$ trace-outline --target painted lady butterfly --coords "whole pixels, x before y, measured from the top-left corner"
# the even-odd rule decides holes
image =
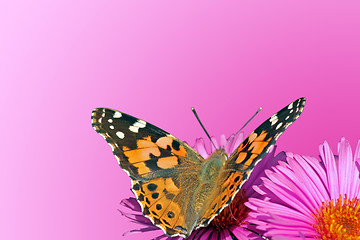
[[[285,129],[299,117],[305,104],[305,98],[299,98],[282,109],[263,123],[242,142],[232,154],[228,157],[223,149],[218,149],[206,160],[188,145],[165,131],[144,121],[118,111],[105,108],[97,108],[92,113],[92,126],[109,144],[122,169],[131,177],[132,189],[143,210],[143,214],[164,231],[169,236],[177,236],[188,237],[194,229],[208,225],[232,200],[253,169],[255,165],[268,151]]]

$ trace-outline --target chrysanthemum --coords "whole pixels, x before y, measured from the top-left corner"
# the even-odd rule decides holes
[[[275,147],[257,165],[251,175],[232,202],[231,205],[226,208],[206,227],[194,231],[188,239],[194,240],[221,239],[230,240],[241,239],[261,239],[258,234],[253,233],[253,226],[248,224],[247,217],[250,210],[244,204],[248,198],[259,194],[252,189],[252,185],[260,184],[260,177],[264,175],[264,169],[267,169],[276,164],[281,159],[285,160],[285,154],[281,153],[274,157]],[[119,211],[133,222],[142,226],[137,229],[133,229],[123,234],[126,235],[133,233],[142,233],[143,239],[148,239],[145,234],[151,233],[151,236],[157,235],[156,239],[184,239],[180,237],[176,237],[172,238],[165,235],[161,229],[153,225],[150,220],[142,215],[141,208],[135,198],[129,198],[121,201],[121,205],[126,208],[123,208]],[[220,137],[220,147],[225,146],[225,151],[230,155],[243,140],[243,134],[240,133],[239,137],[232,138],[227,146],[228,139],[223,135]],[[212,146],[210,154],[206,149],[202,138],[196,140],[194,149],[206,159],[216,149]],[[216,147],[219,148],[219,146],[216,139],[212,139]],[[129,209],[133,211],[129,213]]]
[[[356,162],[360,162],[360,140],[357,146],[354,159],[349,144],[343,137],[338,145],[338,155],[334,155],[326,141],[320,147],[320,160],[310,157],[287,153],[287,162],[281,162],[270,170],[266,170],[262,185],[256,188],[257,192],[261,194],[262,198],[250,198],[246,205],[252,209],[248,218],[249,222],[256,224],[258,229],[265,231],[264,235],[273,239],[360,239],[360,186],[359,171]]]

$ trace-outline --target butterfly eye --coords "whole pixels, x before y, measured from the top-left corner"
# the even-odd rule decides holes
[[[219,151],[219,154],[220,156],[225,158],[226,161],[228,158],[227,152],[226,154],[224,147],[223,149],[222,147]]]

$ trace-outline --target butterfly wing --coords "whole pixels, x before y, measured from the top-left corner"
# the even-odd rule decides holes
[[[224,169],[219,178],[219,182],[221,182],[217,190],[216,198],[210,202],[199,222],[200,227],[208,225],[211,220],[222,211],[222,209],[229,205],[244,182],[252,171],[257,162],[262,159],[269,150],[271,146],[273,146],[278,138],[286,129],[290,125],[299,117],[304,107],[306,99],[304,98],[299,98],[282,109],[264,122],[241,143],[228,159],[225,164]]]
[[[165,131],[151,124],[121,112],[115,110],[104,108],[98,108],[93,111],[92,116],[92,126],[109,144],[122,169],[126,171],[132,180],[132,190],[136,196],[143,210],[143,214],[147,217],[156,225],[163,229],[166,234],[170,236],[187,236],[195,226],[197,219],[194,210],[192,198],[196,189],[200,176],[200,171],[201,165],[204,160],[200,155],[185,143],[176,138]]]

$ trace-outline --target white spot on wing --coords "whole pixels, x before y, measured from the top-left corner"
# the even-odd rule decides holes
[[[113,130],[115,128],[113,127],[115,126],[111,125],[108,127]]]
[[[269,121],[271,122],[271,126],[273,126],[278,120],[277,114],[274,114],[270,119]]]
[[[139,128],[144,128],[146,126],[146,122],[142,120],[138,119],[133,125],[129,127],[129,130],[135,133],[138,133]]]
[[[113,123],[113,120],[112,119],[108,119],[109,124],[110,123]]]
[[[140,128],[144,128],[146,126],[146,122],[142,120],[136,120],[138,121],[134,123],[133,126]]]
[[[114,118],[118,118],[122,117],[122,114],[119,112],[115,112],[113,116]]]
[[[292,109],[293,107],[293,102],[288,105],[288,109]]]
[[[116,135],[121,139],[123,139],[125,136],[123,132],[119,131],[115,133],[117,134]]]
[[[138,133],[139,127],[134,126],[130,126],[129,129],[131,131],[135,133]]]
[[[277,130],[281,127],[283,123],[281,122],[277,125],[276,130]]]

